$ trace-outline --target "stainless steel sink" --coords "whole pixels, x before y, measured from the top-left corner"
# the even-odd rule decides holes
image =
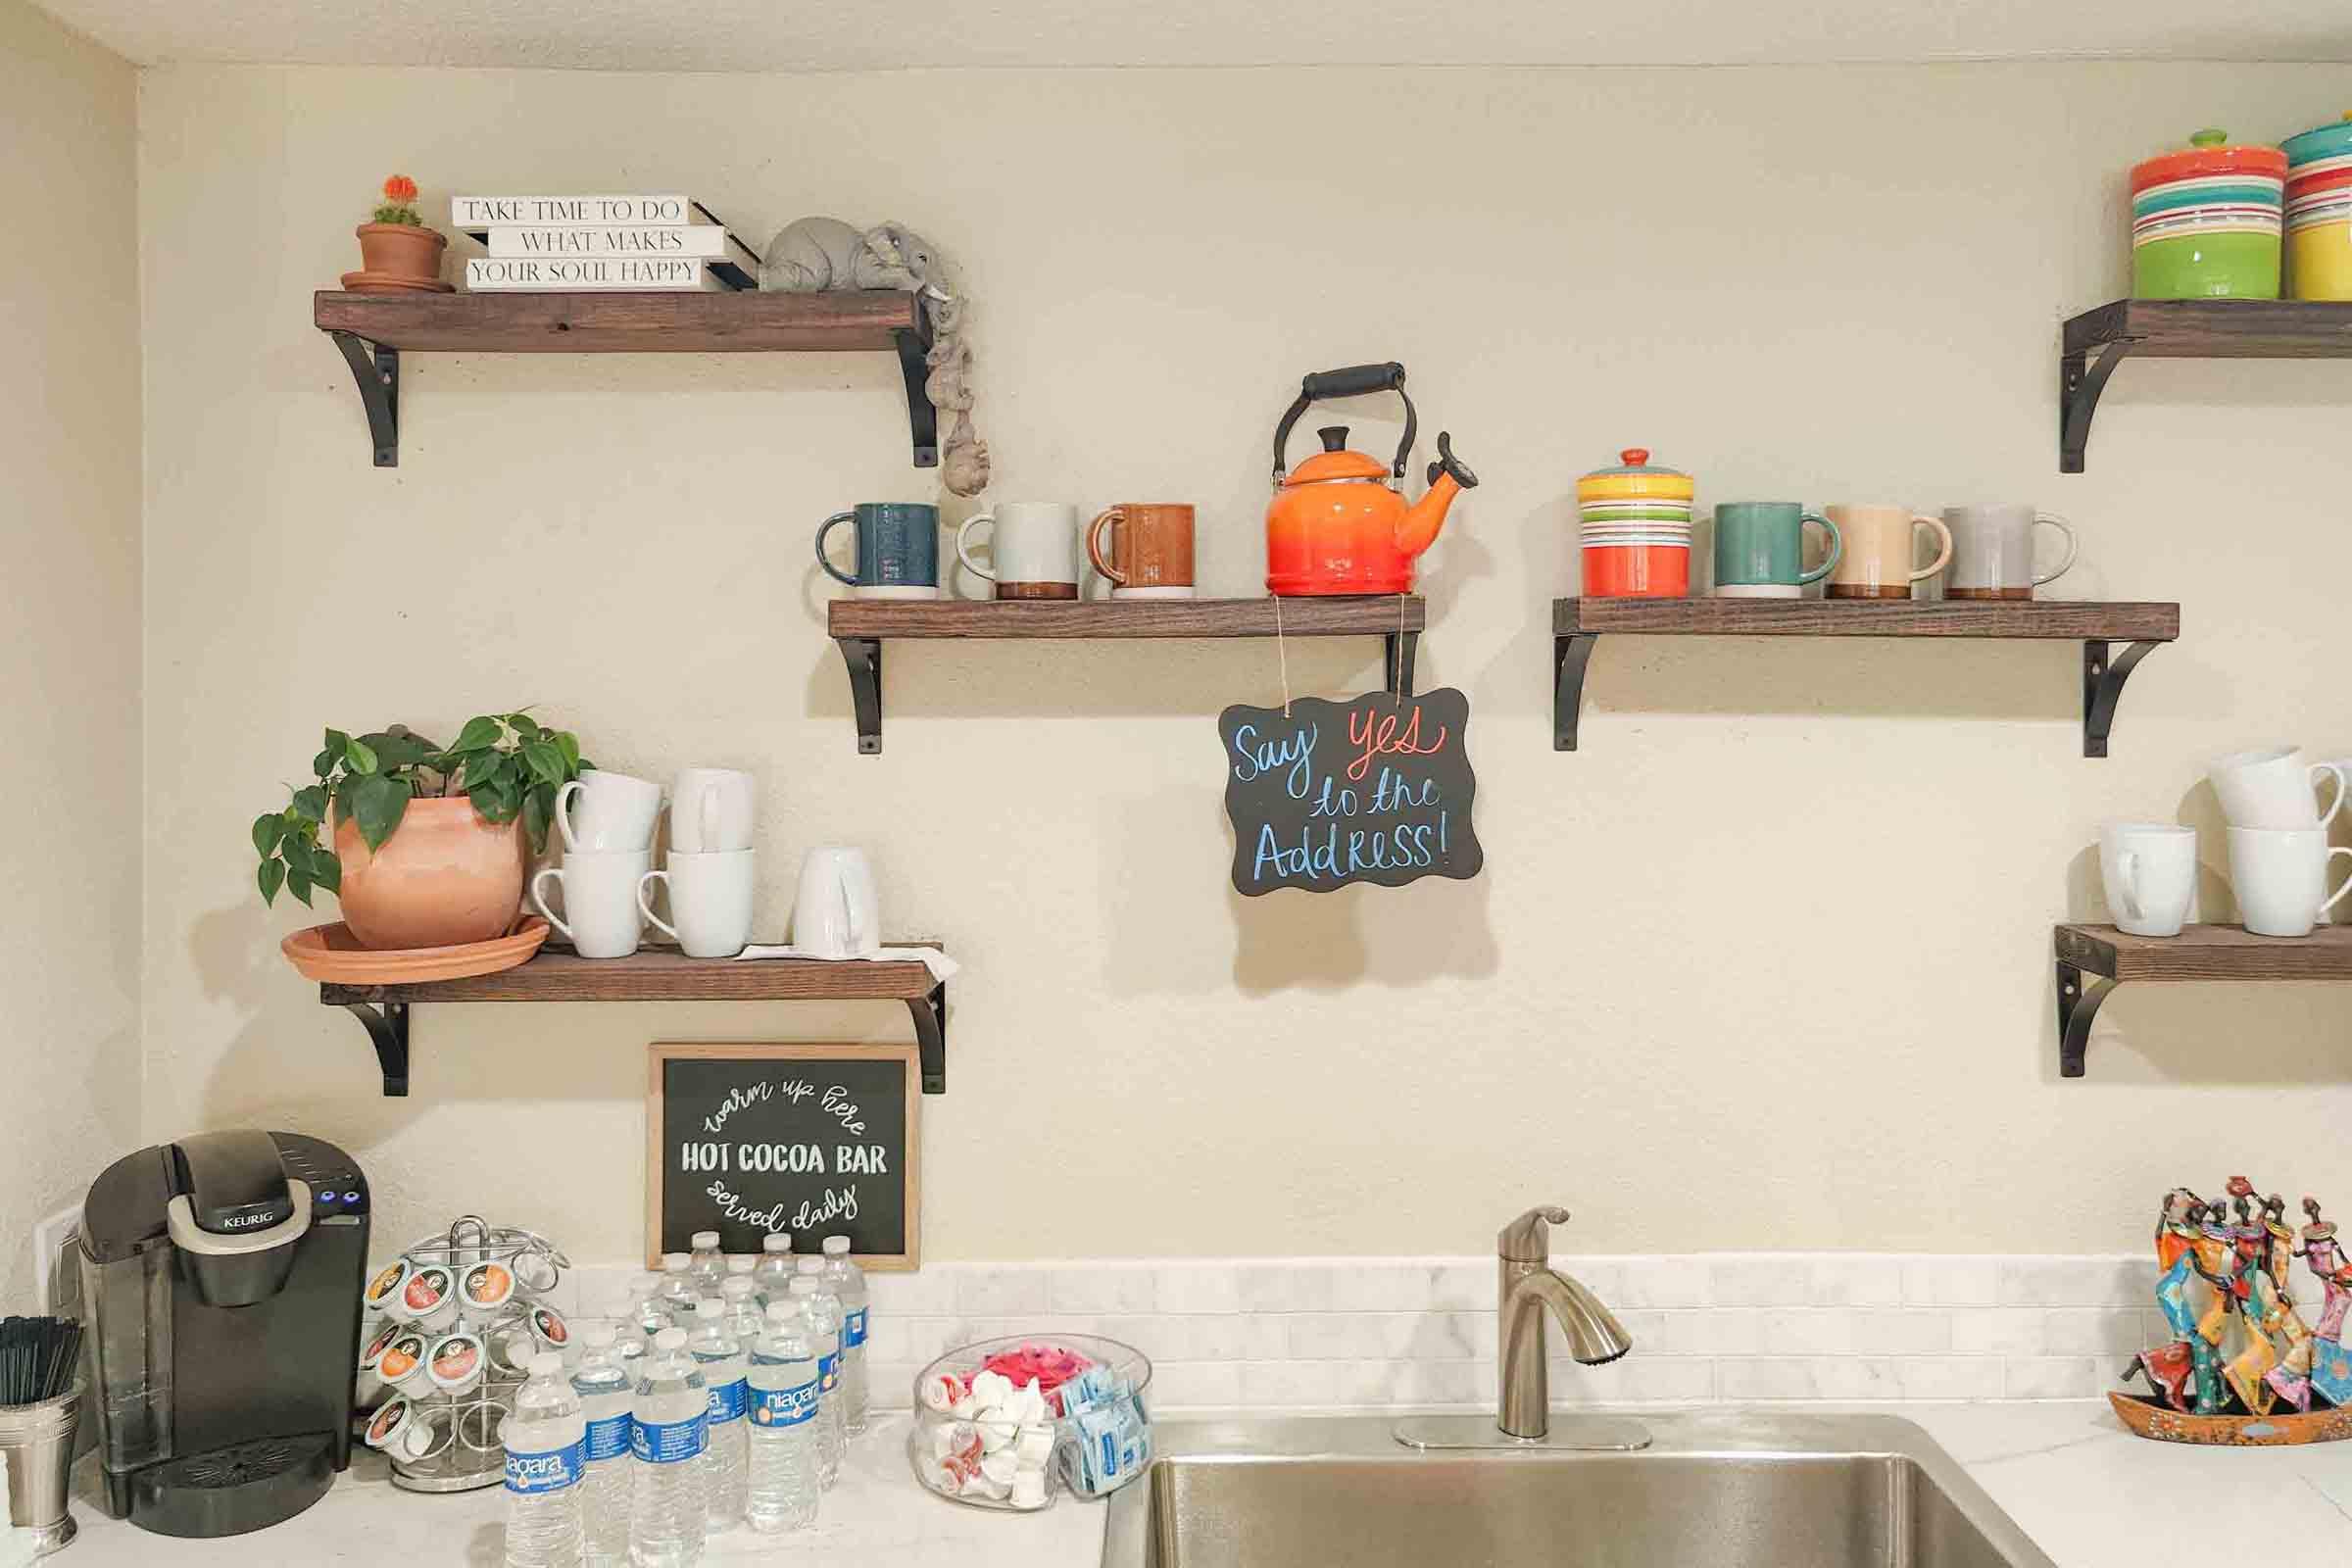
[[[1894,1417],[1725,1411],[1642,1416],[1654,1441],[1641,1451],[1417,1450],[1397,1445],[1389,1418],[1319,1418],[1160,1424],[1150,1471],[1110,1499],[1103,1568],[2055,1568],[1923,1429]],[[1482,1440],[1495,1430],[1492,1417],[1461,1416],[1464,1441]]]

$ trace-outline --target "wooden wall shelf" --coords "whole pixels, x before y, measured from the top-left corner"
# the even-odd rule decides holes
[[[2083,643],[2083,756],[2105,758],[2117,700],[2128,676],[2148,651],[2179,637],[2179,605],[2154,602],[2094,603],[2056,601],[1886,601],[1564,598],[1553,601],[1555,750],[1576,751],[1585,672],[1594,642],[1603,633],[1704,636],[1907,637],[2067,640]],[[2116,641],[2129,644],[2119,654],[2110,647]]]
[[[408,1095],[412,1005],[418,1003],[499,1003],[884,1000],[905,1002],[914,1022],[924,1093],[944,1093],[946,986],[932,981],[927,967],[918,960],[701,959],[687,957],[673,949],[647,948],[624,959],[584,959],[567,950],[544,949],[521,966],[482,976],[401,985],[320,984],[320,1004],[349,1009],[366,1026],[378,1054],[386,1097]],[[901,945],[939,948],[935,940]]]
[[[882,717],[881,682],[882,643],[891,639],[1080,640],[1269,638],[1278,635],[1302,637],[1380,636],[1385,641],[1387,689],[1410,695],[1418,637],[1426,626],[1426,601],[1410,596],[1221,599],[1131,601],[965,601],[834,600],[828,610],[828,631],[841,650],[851,680],[860,755],[880,754]]]
[[[2083,472],[2089,427],[2107,381],[2126,358],[2315,359],[2352,357],[2352,304],[2328,302],[2224,300],[2116,301],[2069,318],[2064,324],[2060,370],[2060,471]]]
[[[2126,982],[2167,982],[2352,981],[2352,926],[2319,926],[2305,939],[2271,938],[2248,933],[2242,926],[2203,924],[2185,926],[2176,938],[2152,938],[2126,934],[2113,925],[2064,924],[2053,927],[2061,1076],[2083,1077],[2087,1039],[2097,1011],[2116,985]]]
[[[402,352],[564,353],[896,352],[907,402],[915,467],[931,467],[938,463],[937,417],[924,387],[931,329],[914,294],[889,291],[827,294],[611,292],[378,294],[318,291],[314,298],[314,325],[331,336],[351,367],[369,424],[375,466],[398,466],[399,360]]]

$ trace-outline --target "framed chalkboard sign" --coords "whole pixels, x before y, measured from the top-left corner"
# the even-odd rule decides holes
[[[1233,883],[1242,895],[1258,896],[1282,887],[1323,893],[1360,882],[1397,888],[1426,876],[1471,879],[1483,868],[1484,855],[1471,824],[1476,783],[1466,751],[1469,711],[1466,694],[1446,687],[1403,700],[1383,690],[1342,702],[1303,697],[1279,710],[1239,705],[1226,709],[1218,721],[1226,770],[1225,802],[1234,834]]]
[[[797,1253],[813,1253],[824,1236],[845,1233],[861,1267],[913,1269],[919,1262],[918,1109],[920,1089],[917,1048],[911,1044],[660,1043],[650,1048],[647,1251],[649,1268],[666,1251],[688,1251],[694,1231],[716,1230],[726,1252],[758,1252],[768,1232],[790,1232]]]

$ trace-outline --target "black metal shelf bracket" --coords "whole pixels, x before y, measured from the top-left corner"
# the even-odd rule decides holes
[[[397,467],[398,462],[399,349],[368,341],[350,331],[338,330],[329,333],[351,368],[368,422],[375,467]]]
[[[1598,634],[1580,633],[1554,636],[1555,676],[1554,681],[1554,751],[1577,751],[1582,699],[1587,666]]]
[[[2150,641],[2130,641],[2119,654],[2110,640],[2094,639],[2083,642],[2083,757],[2104,760],[2109,754],[2110,734],[2122,689],[2139,661],[2162,644]]]
[[[1400,700],[1413,696],[1415,662],[1419,633],[1402,631],[1387,633],[1384,638],[1386,689]]]
[[[946,983],[941,981],[925,997],[906,999],[917,1041],[922,1092],[927,1095],[944,1094],[947,1010]]]
[[[846,637],[835,639],[845,661],[851,686],[858,736],[858,750],[860,756],[880,755],[882,747],[881,639]]]
[[[391,1098],[408,1097],[411,1057],[411,1004],[394,1001],[378,1004],[355,1002],[338,1004],[360,1020],[368,1033],[377,1055],[382,1079],[382,1095]]]
[[[2059,396],[2060,427],[2060,472],[2079,473],[2084,471],[2086,446],[2093,416],[2108,380],[2135,346],[2132,339],[2120,339],[2105,344],[2095,363],[2089,362],[2087,350],[2062,354]]]
[[[2061,956],[2055,962],[2060,1073],[2064,1078],[2080,1078],[2085,1075],[2085,1056],[2090,1029],[2102,1004],[2117,983],[2114,979],[2089,974]]]
[[[927,391],[929,368],[926,358],[933,341],[925,302],[919,295],[915,304],[918,325],[911,329],[900,328],[893,333],[906,389],[914,466],[920,469],[939,466],[938,413]]]

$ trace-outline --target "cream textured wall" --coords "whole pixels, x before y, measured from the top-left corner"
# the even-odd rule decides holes
[[[620,1260],[640,1239],[643,1049],[653,1039],[904,1036],[897,1007],[426,1006],[416,1017],[416,1095],[383,1101],[360,1030],[286,971],[274,945],[304,914],[254,901],[244,824],[305,767],[320,725],[437,724],[519,701],[577,727],[608,766],[744,763],[762,775],[767,924],[780,929],[799,854],[813,841],[869,845],[893,928],[943,936],[959,957],[947,1096],[925,1102],[926,1250],[936,1258],[1474,1252],[1528,1200],[1574,1206],[1563,1251],[1783,1248],[2061,1251],[2135,1246],[2164,1186],[2230,1172],[2352,1203],[2352,1153],[2315,1131],[2352,1116],[2352,998],[2340,989],[2128,988],[2108,1006],[2083,1083],[2055,1078],[2048,924],[2097,912],[2086,846],[2109,815],[2214,817],[2202,759],[2278,737],[2352,751],[2340,665],[2347,376],[2336,365],[2134,365],[2116,379],[2082,478],[2056,474],[2052,361],[2059,318],[2123,291],[2123,171],[2202,122],[2271,139],[2335,116],[2341,71],[2086,65],[1852,70],[956,73],[751,77],[186,67],[143,78],[149,418],[148,1131],[275,1120],[352,1143],[409,1234],[468,1205],[552,1227],[582,1259]],[[917,223],[967,270],[1001,498],[1196,500],[1210,591],[1255,593],[1268,431],[1304,370],[1394,356],[1408,365],[1425,420],[1486,476],[1431,559],[1422,681],[1469,690],[1487,873],[1475,882],[1243,902],[1229,890],[1215,713],[1280,695],[1272,645],[898,645],[889,652],[887,755],[858,758],[808,539],[823,514],[861,499],[927,499],[887,358],[409,358],[401,466],[375,471],[344,365],[309,324],[309,292],[353,263],[349,228],[387,170],[449,191],[690,188],[755,236],[808,211]],[[1698,474],[1702,498],[2026,499],[2072,514],[2085,542],[2068,596],[2180,599],[2186,633],[2132,679],[2110,761],[2081,759],[2073,645],[1605,640],[1593,662],[1582,753],[1550,750],[1548,599],[1574,587],[1573,478],[1634,443]],[[1298,689],[1348,693],[1378,682],[1373,642],[1291,649]],[[1346,412],[1378,450],[1388,406]]]
[[[78,1199],[97,1159],[126,1151],[139,1126],[140,731],[140,406],[135,163],[135,73],[129,65],[16,0],[0,0],[0,205],[15,220],[15,242],[0,248],[0,586],[8,605],[0,619],[0,796],[12,825],[0,842],[0,898],[12,914],[0,965],[7,1042],[0,1050],[0,1302],[26,1311],[33,1284],[27,1234],[37,1218]]]

